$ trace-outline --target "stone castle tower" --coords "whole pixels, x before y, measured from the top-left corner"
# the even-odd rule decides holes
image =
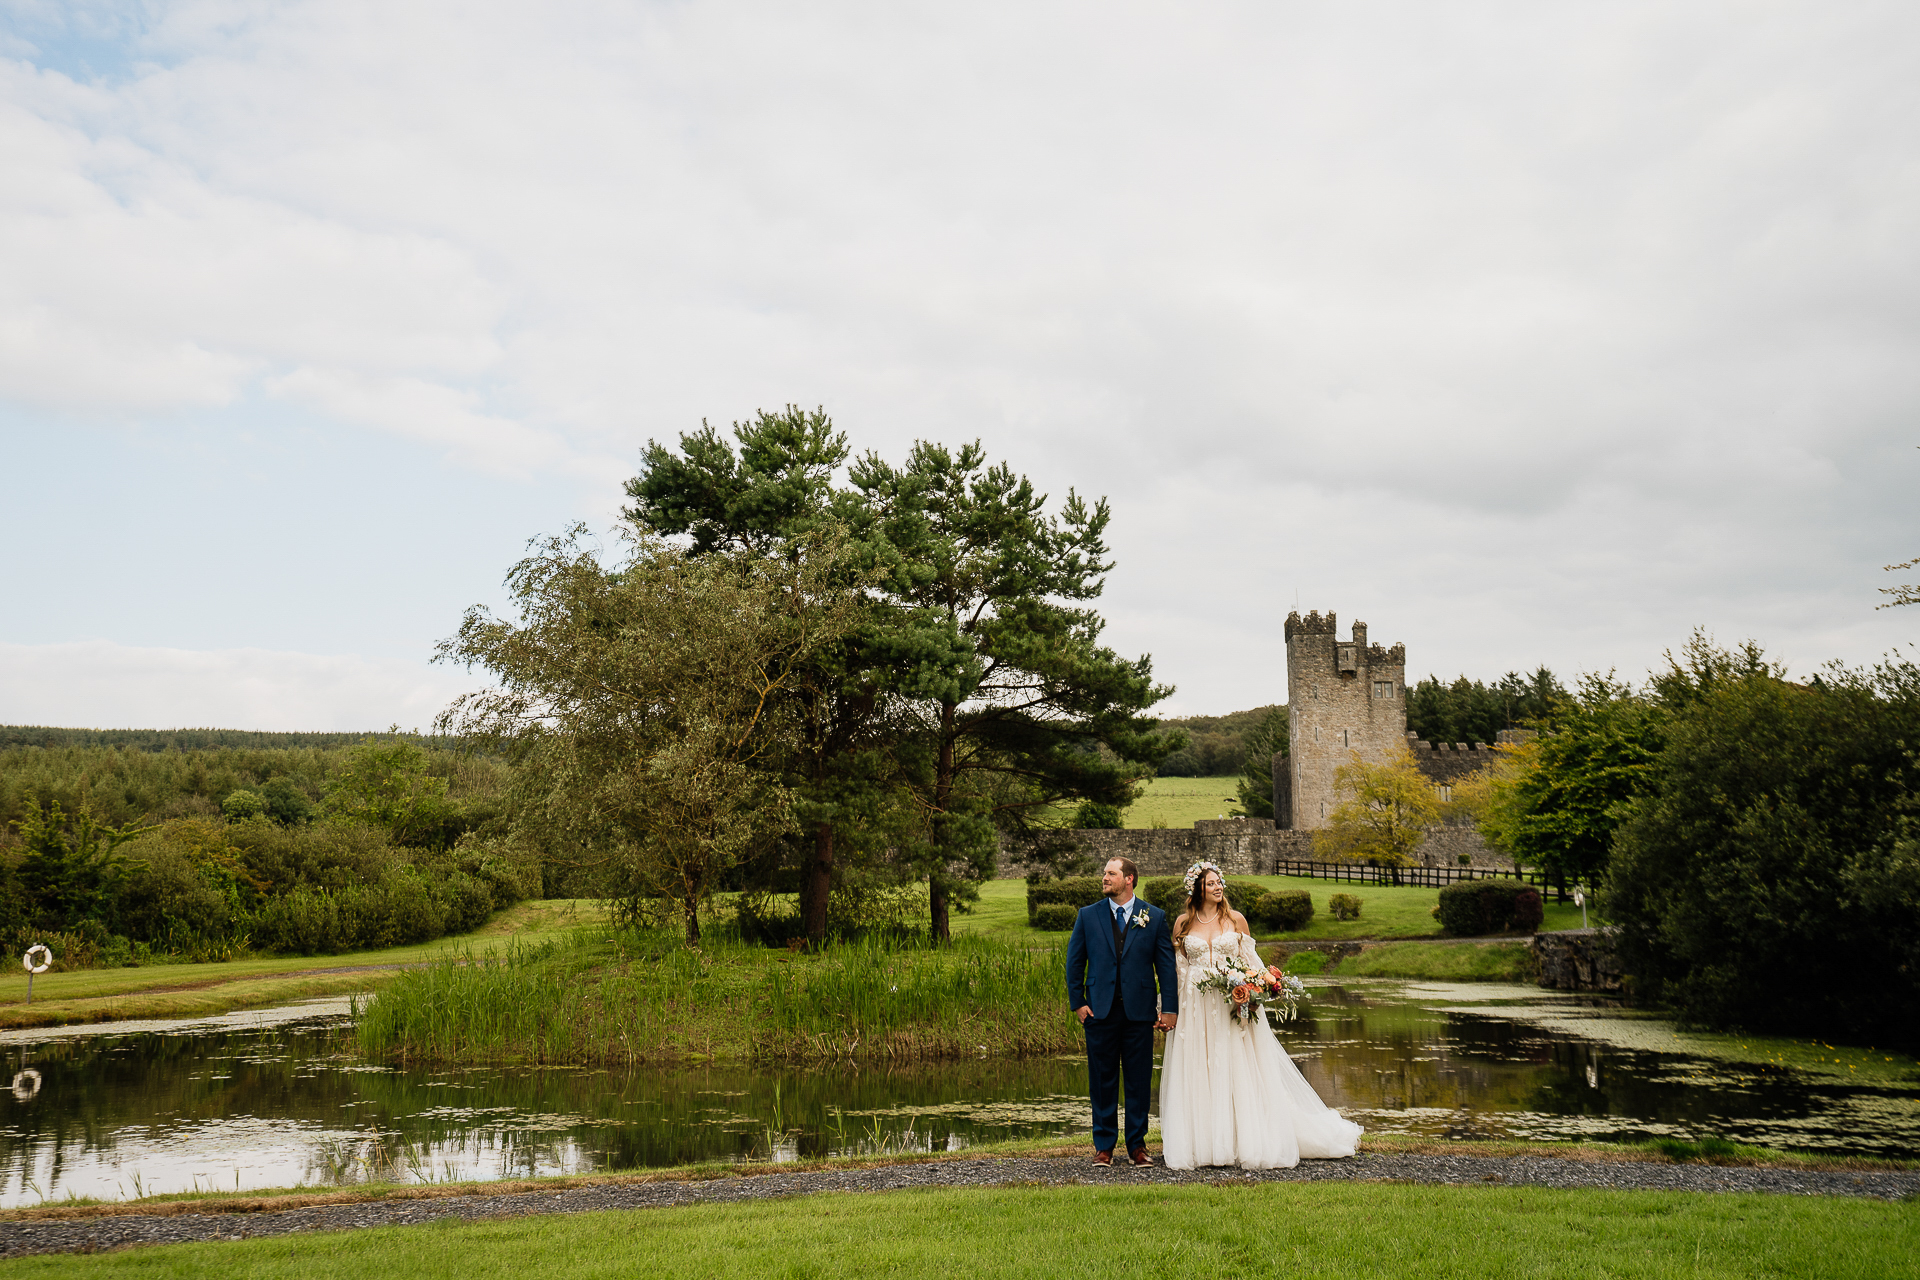
[[[1297,830],[1322,829],[1337,803],[1333,775],[1356,755],[1369,762],[1383,761],[1390,749],[1408,745],[1404,645],[1369,645],[1366,623],[1354,622],[1351,640],[1339,640],[1335,614],[1302,616],[1290,612],[1285,622],[1290,740],[1290,757],[1276,758],[1275,783],[1276,825]]]

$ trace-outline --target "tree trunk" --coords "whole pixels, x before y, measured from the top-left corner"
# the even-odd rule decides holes
[[[700,941],[700,930],[698,918],[698,899],[688,898],[683,903],[686,922],[686,946],[690,948],[698,948]]]
[[[817,948],[824,943],[834,855],[834,842],[832,824],[823,822],[816,825],[813,856],[808,862],[803,889],[803,924],[810,945]]]
[[[929,896],[932,940],[937,943],[950,942],[950,918],[948,894],[940,876],[936,874],[930,877]]]
[[[937,944],[950,942],[950,923],[948,897],[943,877],[952,859],[947,856],[948,830],[947,814],[953,791],[954,761],[953,743],[957,703],[942,702],[942,727],[935,785],[935,843],[936,865],[929,876],[929,898],[932,941]]]

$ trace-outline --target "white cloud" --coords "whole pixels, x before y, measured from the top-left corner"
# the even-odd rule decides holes
[[[120,32],[128,56],[112,76],[69,78],[10,42],[0,72],[0,397],[42,412],[156,416],[272,399],[439,447],[462,467],[577,478],[590,519],[608,515],[637,443],[790,401],[826,404],[862,448],[975,437],[1052,489],[1112,494],[1122,565],[1108,598],[1117,647],[1152,650],[1190,708],[1243,704],[1296,587],[1457,668],[1639,664],[1699,622],[1815,656],[1868,658],[1904,633],[1873,605],[1879,565],[1911,554],[1920,305],[1920,12],[1895,4],[1342,5],[570,6],[190,1],[155,6],[143,29],[87,9],[87,35]],[[415,488],[454,517],[456,485],[433,475]],[[1230,595],[1243,641],[1210,621]],[[22,39],[36,46],[58,14],[42,7]]]
[[[421,664],[252,649],[198,651],[124,646],[102,640],[42,645],[0,645],[0,723],[111,727],[205,727],[284,731],[380,730],[395,722],[408,729],[429,729],[434,716],[462,693],[481,686],[474,677]]]

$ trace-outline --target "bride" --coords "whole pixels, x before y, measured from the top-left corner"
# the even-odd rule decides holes
[[[1162,1067],[1160,1109],[1164,1164],[1174,1168],[1239,1164],[1243,1168],[1293,1167],[1301,1159],[1346,1157],[1354,1154],[1362,1128],[1325,1107],[1280,1044],[1263,1013],[1237,1021],[1217,990],[1196,988],[1225,956],[1237,953],[1249,967],[1261,967],[1244,917],[1227,904],[1222,876],[1216,865],[1201,861],[1187,872],[1188,907],[1175,923],[1173,935],[1181,1017],[1167,1038]]]

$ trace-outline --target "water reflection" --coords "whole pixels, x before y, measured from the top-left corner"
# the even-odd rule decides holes
[[[321,1003],[178,1024],[0,1034],[0,1165],[0,1206],[77,1196],[116,1199],[173,1190],[517,1177],[719,1160],[793,1161],[830,1154],[957,1150],[982,1140],[1085,1132],[1084,1063],[1076,1057],[1019,1062],[985,1059],[904,1070],[867,1067],[772,1071],[719,1066],[625,1072],[565,1069],[392,1069],[354,1056],[344,1004]],[[1318,983],[1301,1019],[1283,1028],[1283,1038],[1320,1094],[1371,1129],[1459,1137],[1624,1138],[1715,1133],[1770,1145],[1901,1156],[1920,1155],[1920,1081],[1864,1082],[1717,1057],[1667,1025],[1598,1000],[1495,985],[1451,986],[1348,980]]]

